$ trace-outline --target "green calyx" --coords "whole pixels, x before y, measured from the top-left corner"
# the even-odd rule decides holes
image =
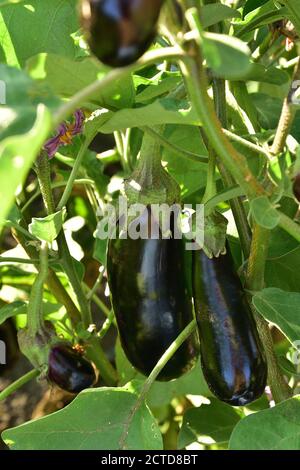
[[[130,178],[126,180],[124,185],[125,189],[125,194],[130,205],[139,203],[144,205],[159,204],[176,204],[180,202],[180,188],[178,184],[163,167],[161,163],[161,159],[160,144],[151,136],[145,134],[144,137],[138,164]],[[163,126],[155,131],[161,133],[163,130]]]

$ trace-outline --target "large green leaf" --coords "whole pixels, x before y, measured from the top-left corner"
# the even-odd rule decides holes
[[[255,414],[250,415],[239,422],[235,428],[230,439],[229,446],[230,450],[300,450],[300,396],[296,396],[281,403],[270,409],[261,411]]]
[[[277,325],[292,343],[300,339],[300,293],[294,292],[287,292],[277,288],[266,288],[254,295],[252,301],[257,311],[269,321]]]
[[[123,130],[127,128],[146,126],[154,126],[160,124],[187,124],[200,125],[198,115],[186,100],[177,100],[169,98],[163,98],[157,100],[150,104],[136,108],[128,109],[123,109],[116,112],[106,122],[102,127],[101,132],[106,133],[110,133],[119,130]]]
[[[62,410],[40,419],[35,420],[5,431],[2,436],[7,445],[14,450],[115,450],[122,449],[135,450],[139,449],[146,450],[162,450],[162,440],[159,428],[154,418],[144,403],[132,417],[132,411],[138,396],[126,389],[118,388],[101,388],[87,390],[78,395],[72,403]]]
[[[51,123],[52,119],[49,111],[45,106],[41,104],[38,109],[37,119],[33,127],[28,133],[21,135],[17,135],[4,139],[0,144],[0,199],[1,203],[0,208],[0,232],[5,219],[10,210],[14,200],[15,193],[19,185],[24,181],[31,166],[46,139],[51,128]]]
[[[251,210],[251,214],[257,223],[263,227],[272,230],[278,225],[280,217],[278,213],[271,203],[269,199],[265,196],[259,196],[251,201],[250,206]]]
[[[0,325],[6,321],[7,319],[24,312],[24,309],[26,309],[26,305],[25,302],[19,301],[15,301],[11,303],[6,305],[5,305],[1,308],[0,309]]]
[[[189,197],[189,195],[204,187],[206,183],[207,165],[194,161],[192,161],[184,157],[181,158],[169,148],[162,148],[162,160],[167,162],[167,168],[170,174],[176,179],[180,186],[182,195],[185,199]],[[207,155],[207,150],[203,143],[198,127],[190,126],[168,125],[165,130],[164,135],[168,141],[178,147],[195,153],[196,154]]]
[[[234,9],[220,3],[210,3],[212,4],[203,5],[201,9],[200,14],[201,24],[203,28],[207,28],[215,24],[230,18],[240,18],[241,16],[240,12]]]
[[[299,268],[300,262],[300,247],[299,247],[293,249],[282,255],[269,257],[266,264],[265,275],[266,287],[277,287],[287,291],[300,292],[300,272]]]
[[[178,438],[178,447],[183,448],[194,442],[203,442],[203,438],[209,437],[216,443],[228,442],[233,429],[240,419],[240,415],[238,411],[232,407],[214,398],[210,398],[210,404],[203,404],[198,408],[194,408],[190,409],[184,414],[182,426]]]
[[[77,61],[72,59],[55,54],[41,54],[31,59],[28,64],[30,74],[35,78],[37,68],[45,82],[56,95],[65,98],[69,98],[95,81],[100,80],[107,74],[109,69],[96,60],[88,57]],[[90,97],[88,102],[82,104],[82,106],[91,107],[100,106],[112,108],[130,107],[134,101],[135,93],[131,76],[119,80],[113,81],[109,87],[102,93],[96,93]]]
[[[15,66],[23,66],[28,58],[33,56],[41,52],[51,52],[74,58],[76,49],[74,42],[71,36],[79,27],[77,9],[77,0],[32,0],[26,4],[23,2],[2,8],[0,12],[0,36],[1,40],[0,55],[0,61]]]
[[[202,373],[200,363],[198,362],[191,371],[179,378],[168,382],[164,382],[156,381],[152,386],[147,397],[147,402],[151,408],[161,407],[169,404],[173,398],[189,394],[194,395],[202,395],[208,397],[212,396],[209,390]],[[117,341],[115,350],[116,352],[116,364],[121,386],[134,379],[135,380],[145,381],[145,377],[136,370],[129,362],[124,353],[119,341]]]
[[[217,76],[224,77],[228,79],[241,79],[251,71],[252,64],[250,60],[250,51],[246,43],[234,37],[222,34],[210,33],[201,33],[202,40],[203,52],[207,62],[207,64],[214,72]]]

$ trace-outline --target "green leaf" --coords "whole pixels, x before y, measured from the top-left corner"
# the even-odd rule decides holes
[[[2,228],[4,221],[12,206],[15,193],[19,185],[23,183],[32,164],[46,139],[51,128],[51,115],[47,108],[41,104],[38,109],[38,113],[36,121],[30,132],[23,135],[17,135],[4,139],[0,144],[0,199],[1,203],[0,208],[0,232]]]
[[[182,78],[179,72],[170,72],[162,71],[159,75],[154,77],[150,79],[145,78],[138,75],[134,76],[134,84],[139,85],[138,88],[138,93],[136,97],[136,103],[143,103],[154,99],[160,96],[169,92],[177,86],[181,82]],[[142,87],[142,91],[139,90],[140,87]]]
[[[240,12],[229,7],[225,5],[216,3],[204,5],[201,8],[200,12],[201,26],[205,29],[211,26],[227,19],[234,18],[240,18],[241,16]]]
[[[19,313],[23,313],[23,309],[25,308],[26,310],[26,303],[21,301],[16,301],[9,304],[5,305],[1,308],[0,309],[0,325],[6,321],[8,319],[19,314]]]
[[[239,37],[243,37],[248,33],[264,25],[270,24],[283,19],[286,18],[288,11],[285,7],[281,8],[277,8],[274,4],[273,0],[269,0],[263,5],[248,13],[243,20],[236,19],[234,25],[235,23],[236,35]]]
[[[252,63],[252,67],[248,73],[244,78],[244,80],[248,80],[265,83],[268,83],[276,85],[281,85],[288,82],[290,78],[288,73],[285,71],[272,66],[267,68],[261,64],[256,63]]]
[[[250,51],[246,43],[234,37],[222,34],[210,33],[206,32],[201,34],[202,40],[203,52],[207,62],[208,67],[212,69],[217,76],[234,80],[241,79],[246,76],[250,72],[252,65],[250,58]]]
[[[62,210],[43,218],[33,218],[31,223],[29,226],[29,231],[40,240],[47,241],[45,242],[52,243],[56,239],[58,235],[62,228],[63,223],[65,219],[66,214],[66,210]]]
[[[252,301],[257,311],[265,318],[269,321],[277,325],[279,328],[292,343],[300,339],[300,293],[294,292],[287,292],[277,288],[266,288],[254,295]]]
[[[229,446],[230,450],[300,450],[300,396],[296,396],[279,404],[274,407],[248,416],[240,421],[235,428],[230,439]]]
[[[251,213],[256,222],[261,226],[267,229],[273,230],[278,224],[280,217],[276,210],[273,206],[268,197],[264,196],[260,196],[252,200],[250,204]]]
[[[93,256],[96,260],[100,262],[103,266],[106,266],[107,258],[107,251],[108,239],[103,240],[98,238],[96,238],[94,251]]]
[[[1,9],[0,16],[0,34],[1,40],[0,61],[13,66],[24,66],[26,60],[31,57],[41,52],[51,52],[70,57],[75,57],[76,48],[73,40],[71,36],[79,27],[77,9],[77,0],[32,0],[25,6],[24,2],[6,7]]]
[[[199,119],[196,112],[191,107],[189,103],[185,100],[178,100],[167,98],[163,98],[155,101],[151,104],[131,109],[123,109],[114,113],[111,118],[104,123],[100,132],[107,133],[111,133],[118,130],[123,130],[127,128],[147,126],[153,126],[166,123],[171,124],[187,124],[200,125]]]
[[[207,165],[203,164],[183,158],[179,158],[177,154],[173,153],[171,149],[163,147],[162,150],[162,158],[163,162],[167,162],[167,167],[168,171],[176,180],[180,186],[182,197],[186,199],[193,193],[205,187],[207,176]],[[183,149],[202,155],[207,155],[207,151],[197,127],[191,126],[168,125],[164,132],[164,137],[171,143]]]
[[[138,396],[124,388],[104,388],[87,390],[78,395],[73,402],[62,410],[45,417],[31,421],[20,426],[4,431],[2,437],[8,446],[14,450],[116,450],[120,449],[133,450],[162,450],[162,438],[156,422],[146,405],[142,405],[134,415],[130,424],[132,409],[136,402]]]
[[[289,291],[300,292],[300,272],[299,268],[300,262],[300,246],[294,249],[283,255],[268,258],[266,265],[265,275],[266,287],[277,287],[283,290]]]
[[[247,0],[245,5],[243,9],[243,15],[244,17],[249,13],[252,11],[268,2],[268,0]]]
[[[168,382],[162,382],[156,381],[152,386],[147,397],[147,402],[151,408],[156,408],[167,405],[171,402],[173,398],[186,395],[186,394],[201,395],[208,397],[212,395],[205,381],[200,364],[200,362],[198,362],[191,371],[179,378]],[[137,371],[130,363],[126,357],[118,339],[115,348],[117,369],[121,385],[133,380],[145,381],[145,377]]]
[[[35,68],[38,64],[39,71],[44,78],[44,83],[50,87],[53,93],[64,98],[69,98],[81,90],[97,80],[101,80],[108,73],[108,68],[103,65],[99,62],[89,57],[79,61],[74,60],[55,54],[42,54],[31,59],[28,64],[31,75],[34,77],[35,73]],[[96,93],[90,97],[88,102],[81,105],[90,108],[100,107],[116,108],[129,107],[133,104],[135,96],[135,92],[131,75],[121,80],[114,80],[108,88],[102,93]]]
[[[233,429],[240,420],[240,415],[238,411],[232,407],[214,398],[210,398],[210,404],[203,404],[198,408],[189,409],[184,415],[183,420],[178,439],[178,447],[181,449],[194,442],[203,442],[203,438],[209,437],[216,443],[221,443],[229,441],[230,436]]]

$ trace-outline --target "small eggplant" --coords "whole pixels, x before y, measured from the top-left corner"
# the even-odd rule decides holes
[[[61,343],[63,344],[58,344],[52,347],[49,354],[48,369],[48,377],[49,381],[55,384],[65,391],[72,393],[78,393],[83,390],[92,386],[96,382],[96,377],[94,369],[91,363],[69,345]]]

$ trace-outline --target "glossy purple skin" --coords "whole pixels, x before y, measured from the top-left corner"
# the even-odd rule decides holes
[[[216,397],[232,406],[244,406],[259,398],[265,390],[267,375],[267,367],[262,346],[250,308],[242,288],[241,282],[235,271],[233,262],[227,246],[227,254],[210,260],[202,250],[194,252],[193,273],[193,282],[194,300],[200,339],[201,362],[204,375],[209,387]]]
[[[95,372],[92,364],[79,353],[74,350],[71,346],[62,344],[53,346],[49,354],[49,360],[48,379],[65,391],[72,393],[78,393],[83,390],[92,386],[96,380]]]
[[[113,239],[109,241],[107,266],[108,278],[116,318],[123,350],[133,366],[145,375],[149,375],[159,359],[170,345],[193,319],[193,312],[191,299],[184,278],[184,244],[183,240],[173,238],[165,239],[160,238],[154,239]],[[198,357],[198,341],[196,335],[192,334],[181,346],[169,361],[159,375],[158,380],[170,380],[179,377],[193,367]],[[151,220],[150,208],[138,220],[141,227],[148,227]]]
[[[156,34],[156,25],[162,5],[164,0],[84,0],[82,3],[81,16],[83,26],[86,32],[88,43],[92,52],[101,62],[112,67],[121,67],[134,62],[148,49]]]

